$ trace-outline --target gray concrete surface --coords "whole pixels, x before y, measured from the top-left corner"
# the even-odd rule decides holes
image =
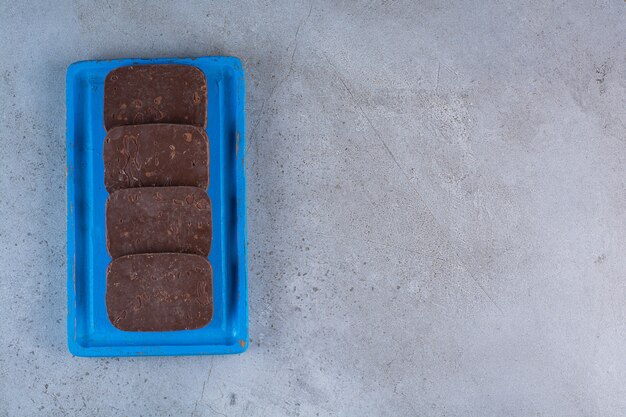
[[[97,1],[20,2],[0,1],[0,416],[624,416],[626,409],[626,4],[623,0],[571,1],[296,1],[244,3]],[[212,55],[237,55],[244,61],[247,77],[251,348],[242,356],[115,359],[73,358],[65,343],[65,70],[72,61],[99,58]]]

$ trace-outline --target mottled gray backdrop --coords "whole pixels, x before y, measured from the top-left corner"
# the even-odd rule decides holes
[[[21,1],[0,0],[0,416],[467,416],[622,416],[626,414],[626,5],[623,0],[531,1],[418,1],[412,0],[247,2]],[[74,358],[66,348],[65,70],[73,61],[100,58],[214,55],[236,55],[242,59],[247,75],[247,109],[250,327],[252,344],[242,356],[115,359]]]

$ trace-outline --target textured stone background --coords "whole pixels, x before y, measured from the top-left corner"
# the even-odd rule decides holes
[[[417,1],[412,0],[236,2],[1,1],[0,17],[0,417],[9,416],[567,416],[624,416],[626,407],[626,6],[623,0],[537,1]],[[213,55],[236,55],[243,60],[247,75],[248,204],[250,247],[250,350],[241,356],[114,359],[73,358],[66,349],[65,168],[65,70],[72,61],[100,58]]]

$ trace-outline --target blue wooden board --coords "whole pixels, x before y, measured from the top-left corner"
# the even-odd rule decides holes
[[[247,256],[245,182],[245,95],[244,74],[240,60],[230,57],[203,57],[199,58],[129,59],[103,61],[83,61],[72,64],[67,71],[67,190],[68,322],[68,348],[75,356],[193,355],[240,353],[248,347]],[[118,67],[144,64],[181,64],[195,66],[202,70],[207,77],[208,107],[207,132],[210,144],[210,184],[208,190],[213,210],[213,241],[209,259],[213,267],[214,313],[211,323],[202,329],[168,332],[127,332],[116,329],[109,321],[105,307],[106,268],[111,260],[105,244],[105,204],[108,194],[104,187],[103,144],[105,133],[103,122],[104,79],[108,72]]]

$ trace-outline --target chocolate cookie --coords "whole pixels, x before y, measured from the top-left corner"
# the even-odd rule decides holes
[[[131,254],[152,253],[188,253],[207,256],[210,251],[212,234],[211,203],[205,190],[195,187],[157,187],[121,189],[110,194],[106,207],[106,238],[107,248],[112,258]]]
[[[106,306],[109,319],[116,328],[126,331],[165,331],[198,329],[205,326],[211,321],[213,313],[212,272],[211,265],[205,257],[188,254],[159,253],[122,256],[112,261],[107,268]]]
[[[115,126],[158,123],[190,124],[205,128],[207,119],[207,84],[205,75],[201,70],[195,67],[186,65],[168,65],[142,65],[121,67],[113,70],[106,76],[104,90],[104,126],[107,131]]]
[[[208,139],[205,131],[195,126],[170,124],[147,124],[145,125],[121,126],[111,129],[106,136],[103,149],[105,174],[104,175],[105,186],[109,193],[118,189],[151,186],[195,186],[206,189],[209,181],[209,154]]]

